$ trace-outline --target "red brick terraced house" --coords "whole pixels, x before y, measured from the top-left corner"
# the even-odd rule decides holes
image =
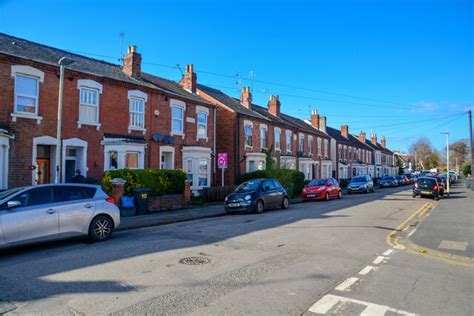
[[[106,169],[137,168],[185,169],[192,184],[192,190],[197,191],[212,184],[213,174],[215,139],[215,106],[197,95],[195,78],[185,75],[179,84],[141,71],[141,56],[133,45],[129,47],[123,66],[101,61],[0,33],[0,190],[18,186],[53,182],[56,176],[56,140],[59,74],[58,60],[64,56],[74,61],[65,71],[62,123],[62,147],[60,168],[61,182],[67,181],[74,176],[75,170],[79,168],[84,176],[100,179]]]
[[[280,111],[281,104],[278,96],[271,95],[266,107],[259,106],[253,103],[250,88],[244,86],[239,99],[230,96],[217,89],[202,85],[198,85],[198,94],[205,99],[213,103],[218,107],[217,114],[217,152],[228,153],[228,169],[224,172],[226,184],[234,184],[238,177],[246,173],[266,168],[266,155],[263,151],[273,148],[272,156],[279,167],[298,170],[304,173],[307,180],[324,176],[331,177],[331,165],[329,147],[329,136],[325,133],[298,119],[285,114]]]
[[[390,176],[398,174],[398,168],[395,161],[394,153],[386,147],[386,139],[383,135],[379,144],[376,133],[372,133],[370,140],[365,138],[365,133],[361,133],[358,138],[373,149],[373,160],[372,162],[373,166],[372,171],[370,175],[376,178],[380,178],[384,176]]]

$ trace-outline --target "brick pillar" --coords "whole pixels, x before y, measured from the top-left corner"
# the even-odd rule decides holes
[[[184,196],[184,201],[186,206],[190,205],[191,197],[191,182],[189,180],[185,180],[185,186],[183,194]]]
[[[114,200],[116,205],[121,208],[121,198],[124,194],[124,186],[126,182],[126,180],[119,178],[115,178],[110,181],[112,185],[112,192],[111,196]]]

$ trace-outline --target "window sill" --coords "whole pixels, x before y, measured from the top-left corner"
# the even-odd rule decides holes
[[[182,132],[177,132],[171,131],[170,135],[173,136],[180,136],[183,140],[185,136],[186,135]]]
[[[37,120],[37,124],[40,124],[43,119],[43,117],[36,114],[17,113],[11,113],[12,121],[15,122],[17,121],[17,118],[21,118],[32,119]]]
[[[99,130],[101,126],[101,124],[100,123],[96,123],[88,122],[77,121],[77,127],[80,128],[84,125],[91,126],[95,126],[97,131],[98,130]]]
[[[129,135],[132,131],[135,131],[142,132],[144,136],[146,132],[146,129],[144,128],[134,126],[130,126],[128,127],[128,131]]]
[[[201,135],[197,135],[197,136],[196,140],[198,141],[202,139],[203,141],[204,139],[207,143],[209,139],[207,136]]]
[[[245,149],[252,150],[253,150],[253,146],[251,146],[245,145]]]

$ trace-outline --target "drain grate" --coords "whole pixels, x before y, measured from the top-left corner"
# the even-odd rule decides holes
[[[186,257],[180,260],[179,259],[179,263],[189,265],[202,265],[210,263],[212,261],[208,258],[204,257]]]

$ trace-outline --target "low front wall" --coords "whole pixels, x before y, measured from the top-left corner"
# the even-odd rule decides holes
[[[149,207],[148,212],[154,212],[173,209],[179,209],[183,208],[188,207],[190,203],[186,201],[184,194],[169,194],[171,195],[154,196],[149,198]]]

